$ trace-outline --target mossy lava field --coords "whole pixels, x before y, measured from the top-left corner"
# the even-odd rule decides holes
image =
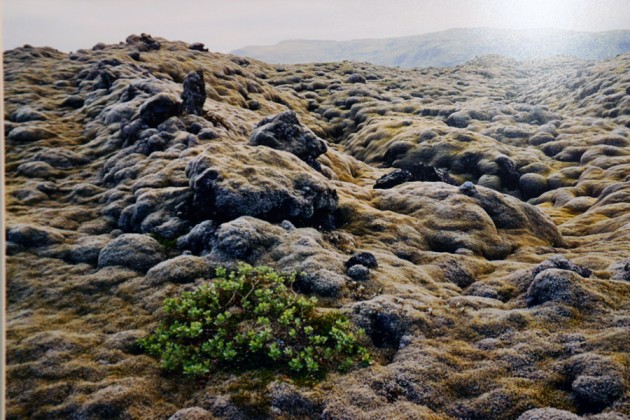
[[[129,36],[124,42],[65,53],[49,48],[23,47],[4,52],[7,341],[7,419],[246,419],[250,418],[393,419],[626,419],[630,414],[630,53],[603,62],[561,58],[522,62],[488,55],[456,67],[403,69],[348,62],[278,66],[236,56],[208,52],[202,44],[170,41],[144,34]],[[164,300],[213,284],[218,269],[233,270],[240,263],[268,267],[286,275],[297,273],[289,292],[317,301],[317,313],[347,317],[349,327],[366,331],[362,342],[372,361],[316,378],[297,377],[283,367],[227,366],[196,378],[167,370],[139,344],[165,319]],[[226,316],[243,316],[231,306]]]

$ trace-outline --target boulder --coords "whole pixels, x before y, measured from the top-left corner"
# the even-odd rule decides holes
[[[549,269],[558,269],[571,271],[576,273],[585,278],[591,277],[592,271],[585,267],[580,266],[572,262],[565,257],[561,255],[555,255],[537,266],[532,270],[532,276],[536,276],[542,272]]]
[[[129,268],[139,272],[145,272],[165,259],[165,257],[162,245],[154,239],[146,235],[136,234],[122,234],[107,244],[101,251],[98,258],[98,269],[108,266],[121,266]]]
[[[19,108],[10,115],[10,120],[14,122],[18,122],[18,123],[31,121],[42,120],[46,120],[46,116],[41,112],[34,110],[31,106],[26,105]]]
[[[370,273],[368,268],[365,266],[360,264],[356,264],[348,268],[347,275],[351,278],[356,281],[365,281],[369,280]]]
[[[404,183],[412,181],[412,175],[410,172],[403,169],[397,169],[379,178],[375,183],[373,187],[375,189],[388,189]]]
[[[54,244],[60,243],[64,241],[64,236],[54,228],[28,224],[17,224],[8,227],[6,234],[6,240],[27,248],[34,248],[48,246]]]
[[[533,306],[542,304],[546,302],[553,302],[562,303],[572,307],[576,307],[584,305],[586,295],[580,284],[582,278],[572,271],[556,269],[549,269],[542,272],[535,277],[527,292],[527,300],[528,306]]]
[[[144,33],[140,35],[131,35],[126,38],[126,43],[134,47],[141,52],[155,51],[161,49],[161,45],[157,40],[153,39],[151,35]]]
[[[378,268],[378,263],[376,257],[372,253],[366,252],[362,252],[352,256],[345,264],[347,268],[349,268],[355,265],[362,265],[368,268]]]
[[[519,180],[519,187],[520,189],[526,197],[537,197],[548,190],[548,185],[547,181],[545,177],[541,175],[533,173],[528,173],[521,176]]]
[[[146,280],[149,285],[154,286],[160,285],[166,283],[190,283],[199,278],[207,278],[211,276],[213,272],[212,267],[206,259],[200,257],[188,255],[183,255],[163,261],[150,269],[146,275]]]
[[[217,160],[209,154],[200,155],[187,165],[186,171],[193,194],[192,215],[200,220],[209,219],[220,221],[233,220],[241,216],[251,216],[274,223],[289,220],[297,226],[316,226],[327,227],[333,224],[332,216],[337,207],[338,199],[336,191],[328,186],[323,177],[313,175],[307,171],[293,172],[280,167],[277,160],[271,165],[268,151],[261,151],[250,156],[252,163],[251,167],[247,162],[235,162],[233,166]]]
[[[207,47],[206,49],[204,43],[199,42],[195,42],[189,45],[189,47],[190,50],[205,52],[209,52],[208,51]]]
[[[84,103],[84,98],[78,95],[70,95],[59,105],[62,107],[77,109],[83,107]]]
[[[360,328],[364,329],[366,333],[372,340],[375,346],[381,348],[389,348],[398,349],[402,338],[408,330],[410,326],[410,320],[406,317],[406,312],[402,304],[397,303],[390,296],[382,295],[370,300],[358,302],[352,305],[350,309],[350,316]]]
[[[593,353],[580,354],[560,363],[558,367],[560,372],[564,375],[567,382],[571,384],[571,391],[578,406],[581,410],[590,413],[597,413],[610,406],[624,395],[625,389],[623,375],[623,366],[608,357]]]
[[[73,246],[69,253],[68,258],[69,261],[75,263],[87,263],[95,266],[97,265],[99,256],[101,251],[107,244],[110,240],[105,236],[87,236],[79,239]]]
[[[41,127],[29,125],[25,126],[20,126],[12,129],[8,134],[7,139],[18,142],[33,142],[39,140],[46,139],[56,136],[53,132]]]
[[[204,75],[202,70],[196,70],[198,71],[188,73],[183,82],[183,91],[181,96],[182,102],[182,113],[185,115],[189,114],[198,115],[203,115],[203,108],[206,98]]]
[[[164,121],[173,116],[178,116],[181,111],[181,104],[175,96],[165,93],[158,93],[150,98],[142,104],[139,110],[140,120],[150,127],[156,127]]]
[[[364,84],[366,83],[366,79],[363,75],[356,73],[354,73],[350,75],[346,80],[347,83],[352,83],[354,84],[359,83]]]
[[[277,115],[266,118],[257,124],[249,139],[249,144],[253,146],[267,146],[274,149],[287,151],[299,157],[315,169],[320,170],[321,168],[320,164],[316,161],[317,157],[326,152],[327,148],[326,142],[318,137],[309,129],[301,125],[294,111],[286,111]]]
[[[217,229],[210,257],[215,260],[226,263],[238,260],[247,262],[251,264],[255,264],[258,258],[271,247],[278,242],[279,236],[283,234],[284,230],[276,226],[271,225],[255,218],[244,216],[230,222],[224,223]]]

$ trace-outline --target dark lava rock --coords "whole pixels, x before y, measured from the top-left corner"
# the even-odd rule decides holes
[[[211,248],[212,239],[217,228],[214,222],[209,220],[200,223],[193,227],[189,233],[177,239],[177,248],[183,250],[189,250],[194,254],[198,255],[203,253],[205,251],[209,251]]]
[[[76,95],[70,95],[61,103],[61,107],[66,107],[76,109],[83,107],[84,103],[84,101],[83,97]]]
[[[190,72],[185,78],[183,82],[183,91],[181,96],[182,102],[182,112],[185,116],[187,114],[202,115],[203,113],[203,108],[206,98],[203,70],[198,70],[195,72]]]
[[[561,303],[575,307],[584,305],[586,295],[579,284],[582,277],[571,271],[556,269],[549,269],[542,272],[535,277],[527,292],[527,302],[528,306],[533,306],[542,304],[549,301]]]
[[[191,50],[204,52],[208,52],[208,51],[207,47],[206,49],[204,43],[199,42],[195,42],[195,43],[190,44],[188,48]]]
[[[269,391],[269,395],[273,409],[287,414],[291,417],[307,418],[320,417],[323,407],[315,400],[308,398],[308,394],[298,391],[294,385],[281,381],[275,381],[268,387]]]
[[[368,268],[377,268],[378,266],[377,260],[375,256],[371,253],[367,252],[363,252],[353,255],[345,264],[346,267],[349,268],[357,264],[362,265]]]
[[[474,196],[477,191],[475,186],[472,182],[468,181],[466,181],[459,187],[459,191],[463,194],[469,196]]]
[[[587,413],[597,413],[610,406],[617,400],[623,396],[625,389],[623,375],[623,367],[608,357],[593,353],[584,353],[573,357],[563,362],[560,367],[560,372],[565,376],[565,380],[570,384],[571,390],[576,403],[580,410]]]
[[[454,181],[448,174],[445,169],[439,169],[432,166],[421,163],[415,163],[415,164],[403,167],[412,174],[412,181],[429,182],[443,182],[451,185],[455,185]]]
[[[171,95],[164,93],[160,93],[150,98],[141,106],[139,111],[141,120],[150,127],[156,127],[164,121],[173,116],[179,116],[181,109],[181,104],[176,98]]]
[[[515,188],[518,184],[520,179],[520,175],[517,169],[515,162],[507,156],[501,155],[495,159],[495,163],[497,164],[499,168],[498,175],[501,179],[503,185],[508,188]]]
[[[70,168],[79,165],[89,163],[89,158],[64,148],[59,147],[57,148],[43,148],[32,156],[32,161],[38,161],[45,162],[56,168]]]
[[[260,220],[249,217],[241,217],[237,219],[223,224],[218,229],[215,236],[211,257],[221,262],[229,262],[233,260],[241,260],[254,265],[257,259],[271,247],[277,243],[279,239],[275,232],[265,228],[263,224]]]
[[[149,34],[142,33],[140,36],[136,35],[131,35],[126,39],[126,43],[135,47],[141,52],[153,51],[161,49],[161,44],[157,41],[152,38]]]
[[[422,182],[444,182],[454,186],[454,181],[446,171],[442,169],[438,169],[434,167],[420,163],[416,163],[409,165],[402,165],[405,169],[399,169],[383,176],[375,182],[374,189],[388,189],[406,182],[411,182],[415,181]]]
[[[31,142],[39,140],[44,139],[50,138],[55,136],[55,134],[48,130],[40,127],[34,126],[21,126],[13,129],[8,133],[7,139],[20,142]]]
[[[299,276],[296,282],[296,287],[303,293],[313,293],[323,297],[339,297],[342,289],[346,282],[342,275],[332,271],[324,269],[321,269],[313,273],[308,273],[302,276]]]
[[[80,238],[72,248],[67,258],[71,263],[87,263],[95,266],[97,265],[99,256],[101,251],[106,245],[108,241],[107,237],[97,236],[88,236]]]
[[[397,169],[379,178],[375,183],[373,187],[375,189],[388,189],[404,183],[412,181],[412,175],[409,171],[402,169]]]
[[[26,162],[18,166],[17,171],[18,174],[25,176],[29,178],[48,178],[57,176],[60,173],[56,170],[49,164],[45,162],[37,161],[32,162]]]
[[[126,147],[132,144],[137,140],[139,136],[142,131],[147,129],[148,125],[141,120],[135,120],[131,122],[127,122],[123,120],[121,121],[120,136],[123,141],[122,147]]]
[[[6,234],[6,240],[27,248],[32,247],[41,247],[63,242],[63,236],[52,229],[42,226],[23,224],[16,224],[8,228]]]
[[[580,266],[572,262],[565,257],[561,255],[556,255],[546,260],[542,263],[535,267],[532,271],[532,276],[536,276],[540,273],[546,270],[551,269],[558,269],[571,271],[576,273],[585,278],[591,277],[592,271],[585,267]]]
[[[221,222],[235,219],[241,216],[253,216],[276,224],[286,219],[298,226],[312,226],[328,228],[333,224],[333,216],[338,204],[338,194],[324,182],[307,174],[298,174],[291,182],[291,186],[285,189],[280,186],[276,188],[258,188],[253,185],[242,185],[235,189],[229,179],[224,179],[218,170],[213,167],[210,159],[201,154],[187,165],[186,174],[189,179],[189,184],[194,194],[193,201],[194,217],[200,220],[211,219]]]
[[[364,84],[366,83],[366,79],[363,75],[356,73],[352,74],[346,79],[347,84],[348,83],[360,83]]]
[[[529,173],[521,176],[519,181],[519,185],[520,189],[526,197],[537,197],[548,190],[548,185],[547,181],[545,177],[541,175],[533,173]]]
[[[10,115],[10,120],[14,122],[19,122],[17,123],[32,121],[42,120],[46,120],[46,116],[42,113],[38,111],[34,110],[34,109],[27,105],[19,108]]]
[[[279,150],[283,150],[294,154],[317,170],[321,169],[320,165],[316,160],[316,158],[327,151],[327,146],[325,141],[319,138],[309,129],[301,125],[295,112],[293,111],[286,111],[277,115],[266,118],[257,124],[249,139],[249,144],[253,146],[267,146]]]
[[[123,266],[141,272],[145,272],[157,264],[165,259],[162,246],[154,239],[146,235],[136,234],[123,234],[110,242],[101,250],[98,260],[98,269],[108,266]]]
[[[142,352],[142,348],[138,342],[141,339],[146,337],[148,333],[142,330],[125,330],[109,335],[103,344],[104,348],[119,350],[131,354],[139,354]]]
[[[379,348],[387,348],[398,349],[402,338],[406,333],[409,328],[409,321],[405,315],[404,310],[402,306],[394,303],[384,296],[380,296],[371,300],[359,302],[355,303],[352,307],[352,311],[350,315],[357,325],[365,330],[366,334],[371,338],[375,346]]]
[[[587,407],[586,411],[598,411],[610,405],[616,400],[623,396],[625,389],[623,382],[620,378],[607,375],[603,376],[597,376],[581,375],[574,380],[571,385],[574,397],[580,406]]]
[[[369,274],[370,276],[369,270],[366,266],[359,264],[350,266],[347,271],[347,275],[351,278],[356,281],[365,281],[369,280]]]
[[[199,132],[197,136],[199,139],[204,140],[210,140],[214,139],[218,137],[218,135],[213,129],[209,128],[204,128],[199,131]]]

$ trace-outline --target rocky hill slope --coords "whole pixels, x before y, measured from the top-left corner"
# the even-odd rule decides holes
[[[291,64],[350,60],[390,66],[412,67],[449,66],[461,64],[478,56],[496,54],[519,60],[540,59],[555,56],[570,56],[586,59],[610,59],[618,54],[630,52],[630,31],[582,32],[556,29],[514,30],[491,28],[458,28],[444,31],[404,37],[377,39],[362,39],[346,41],[290,40],[267,46],[248,46],[231,52],[237,55],[251,57],[271,63],[284,63]]]
[[[7,418],[324,418],[328,419],[425,418],[625,418],[630,411],[630,54],[602,62],[561,59],[524,63],[498,57],[482,57],[458,67],[402,70],[366,64],[332,63],[277,67],[249,59],[206,52],[202,45],[168,41],[142,34],[117,45],[99,45],[70,54],[27,46],[4,53],[7,223]],[[242,261],[269,265],[283,272],[301,272],[299,291],[320,298],[320,305],[342,310],[369,335],[375,364],[308,385],[277,374],[216,372],[208,381],[191,381],[162,373],[156,360],[142,353],[136,343],[156,326],[163,299],[207,282],[214,267]],[[374,261],[351,256],[370,252]]]

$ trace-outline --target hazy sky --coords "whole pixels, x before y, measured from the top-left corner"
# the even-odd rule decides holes
[[[225,52],[248,45],[272,44],[285,39],[327,39],[342,40],[362,38],[376,38],[412,35],[458,27],[541,28],[557,28],[587,31],[630,29],[630,0],[318,0],[40,0],[3,0],[3,51],[26,43],[38,46],[48,45],[66,51],[89,48],[98,42],[115,43],[124,40],[129,34],[144,32],[174,40],[203,42],[213,51]]]

